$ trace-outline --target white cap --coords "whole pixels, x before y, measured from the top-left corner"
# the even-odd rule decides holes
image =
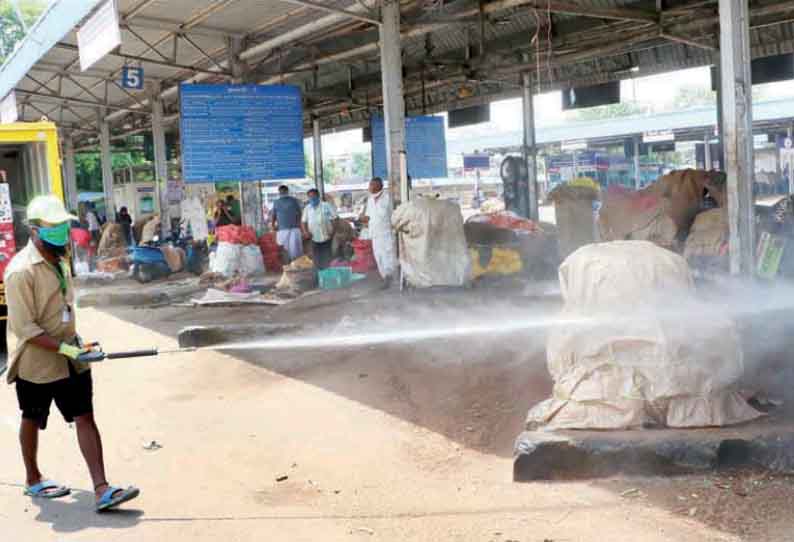
[[[57,197],[53,195],[44,195],[35,197],[28,205],[26,212],[28,221],[37,220],[52,224],[58,224],[78,219],[73,215],[69,214],[66,210],[62,201]]]

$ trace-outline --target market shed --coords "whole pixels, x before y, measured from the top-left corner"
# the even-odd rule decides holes
[[[194,82],[288,83],[300,86],[304,105],[304,133],[317,136],[326,131],[367,125],[373,113],[384,114],[389,180],[407,197],[407,181],[399,163],[405,148],[404,116],[473,107],[508,97],[522,96],[524,107],[523,152],[528,165],[530,202],[537,202],[533,94],[554,89],[570,89],[696,66],[717,66],[720,135],[726,151],[725,168],[729,178],[733,271],[750,271],[752,259],[751,181],[752,151],[751,60],[789,54],[794,50],[794,3],[784,0],[494,0],[488,2],[423,0],[406,2],[362,0],[117,0],[122,45],[84,71],[80,67],[76,31],[100,2],[96,0],[54,0],[23,43],[0,70],[0,96],[15,90],[22,120],[34,120],[45,116],[60,124],[66,163],[71,163],[75,149],[101,148],[106,199],[112,209],[111,140],[142,132],[153,132],[158,187],[166,180],[165,133],[177,128],[179,84]],[[118,82],[124,66],[143,66],[145,85],[142,91],[130,91]],[[322,151],[319,137],[314,137],[318,185],[322,188]],[[67,185],[75,198],[74,168],[67,167]],[[791,56],[782,56],[770,62],[791,63]],[[529,215],[537,216],[537,205],[531,203]]]

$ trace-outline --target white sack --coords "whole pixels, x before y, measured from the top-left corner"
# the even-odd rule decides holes
[[[227,277],[232,277],[241,270],[241,246],[226,242],[219,242],[217,248],[211,261],[210,272],[221,274]]]
[[[416,287],[447,286],[463,286],[471,280],[472,275],[470,258],[464,234],[462,215],[459,206],[452,201],[419,197],[399,206],[392,215],[392,225],[399,234],[399,256],[401,268],[409,283]]]
[[[529,428],[564,429],[622,429],[651,424],[672,427],[719,426],[743,422],[762,415],[747,405],[735,388],[743,372],[743,361],[737,332],[733,323],[722,314],[697,303],[689,267],[681,256],[646,241],[616,241],[581,247],[564,261],[559,270],[561,292],[565,303],[560,324],[550,331],[547,344],[548,367],[554,382],[553,397],[530,409],[527,422]]]
[[[246,245],[241,247],[240,273],[245,276],[263,275],[265,272],[265,266],[262,254],[258,246],[256,245]]]

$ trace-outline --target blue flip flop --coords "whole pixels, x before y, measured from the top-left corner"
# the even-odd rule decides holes
[[[51,480],[44,480],[34,485],[26,487],[24,491],[25,495],[36,498],[53,499],[63,497],[69,495],[71,491],[70,488],[61,485]]]
[[[100,499],[96,504],[96,511],[101,512],[109,510],[118,506],[123,503],[127,502],[139,496],[140,490],[132,486],[125,489],[117,487],[109,486]]]

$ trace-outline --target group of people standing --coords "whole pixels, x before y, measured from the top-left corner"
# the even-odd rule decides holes
[[[317,269],[325,269],[330,265],[332,258],[332,241],[339,217],[334,206],[320,197],[318,189],[311,189],[307,192],[308,202],[303,208],[298,200],[289,194],[289,188],[283,184],[279,189],[279,197],[273,204],[271,224],[277,235],[277,242],[286,252],[290,261],[303,255],[303,240],[310,240],[312,244],[312,258]],[[365,209],[359,218],[362,224],[368,227],[379,272],[386,286],[390,283],[397,268],[395,236],[391,225],[392,201],[389,193],[384,189],[383,180],[377,177],[371,180],[368,189],[369,193]]]

